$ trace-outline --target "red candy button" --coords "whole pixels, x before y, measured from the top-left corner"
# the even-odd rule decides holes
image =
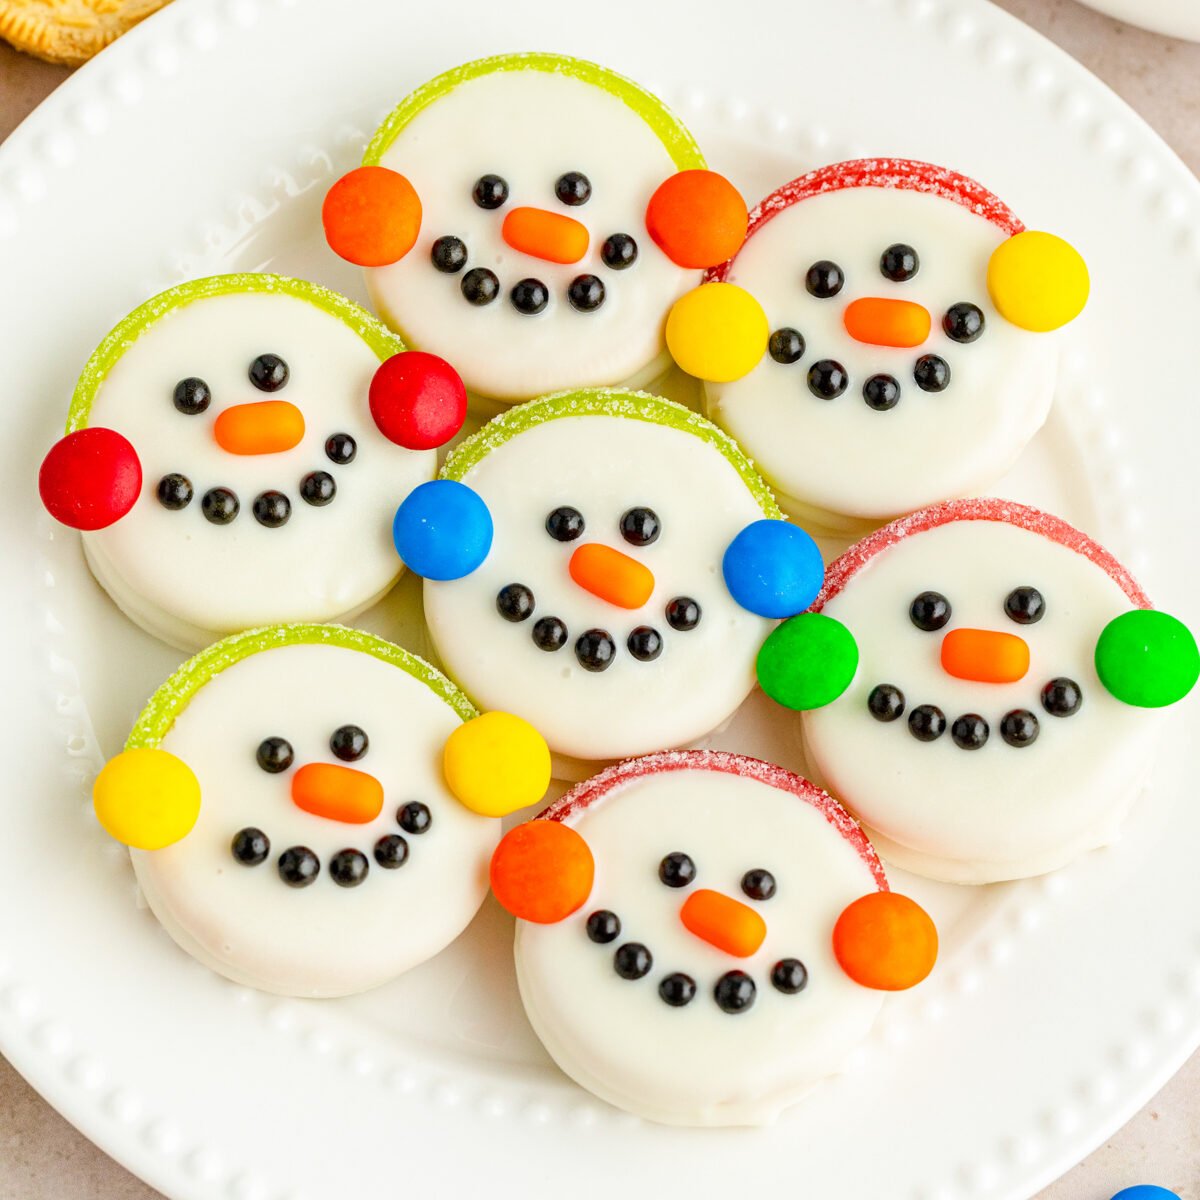
[[[391,441],[413,451],[438,448],[459,432],[464,422],[467,409],[466,390],[457,372],[444,360],[434,355],[417,351],[410,351],[394,355],[380,365],[371,382],[369,393],[370,410],[379,430]]]
[[[133,506],[141,491],[142,471],[139,459],[131,443],[117,431],[93,426],[71,433],[54,445],[43,461],[39,474],[39,490],[43,504],[53,517],[64,525],[81,530],[95,530],[107,527],[122,518]]]

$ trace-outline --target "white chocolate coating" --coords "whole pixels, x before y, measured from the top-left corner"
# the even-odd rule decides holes
[[[767,353],[748,375],[731,383],[706,385],[709,415],[743,445],[788,510],[825,512],[876,521],[945,499],[980,492],[1007,470],[1047,418],[1058,368],[1054,336],[1030,333],[1008,323],[993,306],[984,283],[989,256],[1006,235],[987,220],[946,198],[897,189],[862,186],[800,200],[758,229],[739,252],[728,279],[751,292],[764,307],[771,330],[793,326],[807,342],[804,357],[792,364],[778,364]],[[863,296],[915,301],[928,309],[932,321],[930,338],[915,349],[868,345],[851,338],[842,319],[848,303]],[[984,333],[973,343],[957,344],[941,329],[944,312],[956,302],[970,302],[984,311]],[[821,358],[839,361],[850,376],[846,392],[831,401],[812,395],[807,384],[808,369]],[[920,258],[919,272],[908,282],[893,282],[880,274],[880,254],[893,243],[911,244]],[[804,286],[808,266],[824,258],[839,264],[846,279],[841,292],[829,299],[814,298]],[[937,354],[950,365],[950,385],[941,393],[922,392],[913,379],[914,364],[922,354]],[[900,385],[900,403],[888,411],[874,411],[863,401],[863,383],[879,373],[892,375]]]
[[[596,862],[595,887],[583,908],[555,926],[517,922],[515,953],[522,1000],[534,1029],[561,1068],[584,1087],[613,1104],[653,1120],[687,1126],[766,1123],[822,1079],[838,1071],[846,1056],[868,1033],[881,1007],[882,995],[851,982],[832,955],[832,928],[845,905],[878,887],[860,854],[815,808],[796,796],[752,778],[699,770],[653,774],[621,784],[569,822],[588,842]],[[735,958],[688,932],[678,914],[688,895],[699,888],[711,888],[752,906],[767,922],[767,935],[760,949],[749,958]],[[735,1015],[720,1010],[712,995],[717,980],[728,970],[744,970],[758,988],[753,1006]],[[632,982],[615,974],[612,953],[625,941],[642,942],[654,958],[649,974]],[[697,879],[686,888],[672,889],[659,882],[658,863],[671,851],[683,851],[697,864]],[[785,956],[801,959],[808,972],[808,985],[797,994],[782,994],[770,984],[771,967]],[[656,993],[660,979],[673,972],[687,973],[697,984],[696,997],[685,1007],[671,1008]],[[622,923],[619,938],[607,945],[592,943],[586,932],[587,915],[601,908],[615,912]],[[778,891],[766,901],[749,901],[739,886],[744,872],[763,867],[775,876]]]
[[[720,451],[697,436],[669,426],[607,415],[563,416],[520,433],[488,453],[462,480],[484,497],[496,530],[491,551],[482,566],[463,580],[424,583],[426,619],[445,670],[481,708],[515,712],[538,728],[556,754],[595,762],[684,745],[718,726],[738,707],[753,686],[755,653],[775,623],[741,609],[727,592],[721,572],[722,555],[735,534],[764,514],[744,481]],[[644,607],[623,609],[586,591],[572,580],[567,565],[576,548],[588,542],[608,545],[644,563],[655,575],[654,590]],[[584,670],[573,651],[577,637],[593,627],[609,631],[618,649],[613,663],[601,673]],[[634,506],[649,506],[661,520],[660,538],[646,547],[633,547],[620,536],[620,516]],[[496,593],[510,582],[530,587],[537,605],[530,619],[514,624],[497,613]],[[587,525],[578,541],[558,542],[545,531],[548,513],[565,504],[580,510]],[[629,632],[644,624],[656,628],[665,642],[658,660],[636,661],[625,647]],[[553,653],[538,649],[530,636],[537,619],[557,616],[568,628],[567,644]],[[667,602],[682,595],[698,601],[702,615],[696,628],[678,632],[666,623]]]
[[[435,474],[436,453],[408,451],[388,441],[377,429],[368,408],[368,387],[380,360],[370,346],[338,317],[301,298],[286,293],[229,293],[198,299],[164,314],[123,353],[97,391],[88,424],[116,429],[131,441],[143,466],[143,492],[131,511],[113,526],[82,535],[95,576],[129,616],[156,636],[193,651],[230,632],[275,622],[328,621],[356,614],[387,592],[403,569],[392,544],[390,527],[395,508],[409,491]],[[228,406],[264,400],[287,400],[302,410],[306,426],[303,440],[290,451],[246,456],[227,453],[212,433],[216,416]],[[291,371],[287,385],[272,394],[256,390],[246,374],[253,359],[267,352],[281,355]],[[205,380],[213,395],[208,410],[198,415],[180,414],[171,400],[176,383],[191,375]],[[233,489],[241,508],[234,522],[220,527],[206,520],[201,509],[202,494],[217,485]],[[291,500],[291,518],[279,529],[260,526],[251,511],[255,497],[266,490],[280,490]],[[187,476],[194,488],[192,503],[180,511],[167,510],[155,496],[160,478],[173,471]],[[338,491],[330,504],[314,508],[300,497],[300,482],[307,473],[320,470],[333,475]],[[355,461],[342,467],[329,461],[324,448],[328,436],[349,432],[358,444]]]
[[[958,521],[910,535],[871,558],[823,610],[849,627],[858,644],[861,659],[853,684],[836,702],[802,715],[806,745],[821,781],[865,823],[885,859],[924,875],[959,883],[983,883],[1043,873],[1113,839],[1120,821],[1143,787],[1158,727],[1157,712],[1124,705],[1105,690],[1094,669],[1095,643],[1108,621],[1132,607],[1129,598],[1106,572],[1077,552],[1015,525],[989,521]],[[943,635],[960,627],[996,630],[1024,637],[1030,649],[1030,671],[1017,683],[983,683],[952,677],[940,666]],[[942,630],[927,633],[913,626],[908,611],[914,597],[925,590],[939,591],[951,601],[952,618]],[[1083,705],[1073,716],[1054,717],[1039,702],[1044,683],[1064,675],[1081,686]],[[1035,624],[1017,625],[1004,612],[1005,597],[1017,586],[1036,586],[1046,601],[1045,615]],[[1011,747],[1000,736],[1001,718],[1012,709],[1027,709],[1040,721],[1039,738],[1029,746]],[[934,742],[922,743],[908,732],[907,714],[919,704],[935,704],[946,715],[947,731]],[[900,688],[906,700],[905,715],[892,722],[878,722],[867,709],[867,696],[881,682]],[[961,750],[949,735],[953,719],[968,712],[982,715],[991,729],[987,743],[977,750]]]
[[[448,793],[441,774],[442,746],[461,718],[422,681],[369,654],[336,646],[300,644],[261,651],[225,669],[197,692],[163,740],[162,747],[190,765],[201,785],[202,801],[198,823],[185,839],[161,850],[131,853],[139,883],[155,915],[179,945],[206,965],[236,981],[275,993],[315,997],[351,994],[376,986],[438,953],[468,925],[486,894],[488,863],[499,835],[500,822],[471,813]],[[369,749],[352,767],[374,775],[385,787],[381,816],[367,824],[346,824],[296,808],[289,789],[296,770],[308,762],[338,762],[329,749],[330,734],[344,724],[359,724],[369,736]],[[306,846],[321,859],[321,872],[310,886],[294,889],[283,882],[276,867],[280,853],[292,846]],[[366,879],[356,888],[337,886],[329,874],[330,857],[347,847],[364,852],[370,865]],[[231,856],[232,838],[246,826],[261,829],[270,840],[270,856],[259,866],[243,866]],[[266,773],[256,764],[256,747],[268,736],[284,736],[294,747],[295,762],[285,773]],[[374,861],[373,846],[384,834],[399,834],[408,840],[409,858],[400,868],[385,870]],[[396,821],[397,808],[414,799],[430,807],[432,825],[421,835],[403,833]]]
[[[660,138],[632,108],[600,86],[566,75],[531,69],[493,72],[461,83],[418,113],[382,156],[379,163],[408,177],[421,199],[424,219],[416,246],[398,263],[365,272],[376,311],[414,347],[442,355],[454,364],[471,391],[510,403],[560,389],[644,380],[666,362],[662,327],[673,301],[700,281],[700,272],[676,267],[652,241],[645,227],[645,209],[656,188],[678,169]],[[590,233],[588,252],[577,264],[557,264],[512,249],[500,234],[505,215],[518,205],[543,209],[581,221]],[[459,284],[472,267],[487,267],[497,275],[501,291],[494,301],[478,308],[465,301]],[[593,312],[577,312],[566,299],[570,280],[584,273],[600,277],[607,292],[602,306]],[[547,308],[537,316],[518,313],[508,297],[513,285],[526,277],[539,279],[551,293]],[[431,245],[446,234],[465,241],[469,260],[458,274],[441,273],[430,262]],[[620,271],[607,267],[600,256],[604,239],[617,232],[633,236],[639,249],[636,263]],[[509,199],[494,211],[477,207],[471,196],[476,180],[485,174],[499,174],[509,185]],[[581,171],[593,185],[590,199],[581,206],[564,206],[555,196],[555,181],[567,171]]]

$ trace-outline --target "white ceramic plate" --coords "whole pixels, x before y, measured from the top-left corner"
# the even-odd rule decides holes
[[[296,272],[360,295],[358,274],[323,249],[316,216],[326,183],[356,161],[368,130],[408,88],[461,59],[508,49],[553,49],[599,59],[662,91],[751,199],[816,162],[864,152],[930,157],[983,179],[1034,224],[1069,234],[1093,264],[1095,291],[1087,319],[1069,334],[1069,361],[1054,416],[1002,490],[1061,511],[1123,555],[1162,604],[1200,626],[1200,571],[1192,525],[1200,409],[1195,400],[1195,332],[1200,326],[1200,187],[1154,135],[1082,68],[1001,12],[968,0],[762,0],[745,26],[725,4],[609,0],[595,16],[565,3],[468,0],[424,10],[386,0],[350,3],[192,0],[169,7],[68,81],[0,150],[0,422],[9,478],[2,524],[0,746],[9,763],[0,808],[0,1048],[52,1103],[111,1154],[177,1200],[265,1200],[422,1195],[718,1196],[770,1189],[848,1200],[1026,1197],[1089,1151],[1136,1109],[1200,1041],[1200,889],[1193,858],[1200,836],[1194,703],[1173,714],[1153,790],[1118,845],[1043,880],[969,891],[898,879],[932,909],[944,933],[944,960],[928,984],[889,1002],[876,1034],[848,1070],[768,1130],[698,1131],[657,1128],[596,1103],[555,1070],[530,1033],[514,993],[508,918],[490,905],[455,947],[395,984],[346,1002],[276,1000],[221,980],[180,953],[136,900],[129,864],[89,815],[89,779],[178,656],[133,630],[89,580],[76,539],[39,511],[32,483],[42,453],[59,431],[75,375],[101,334],[146,295],[185,276],[261,266]],[[754,699],[716,743],[798,764],[794,726]],[[421,650],[407,585],[368,622]]]
[[[1200,41],[1200,5],[1194,0],[1079,0],[1085,5],[1121,21],[1170,37]]]

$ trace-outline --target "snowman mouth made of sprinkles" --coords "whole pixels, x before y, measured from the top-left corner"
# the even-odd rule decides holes
[[[359,167],[335,183],[322,212],[327,238],[334,252],[363,267],[375,308],[410,344],[452,360],[471,392],[508,403],[568,387],[645,383],[666,366],[662,327],[669,307],[710,268],[733,253],[745,235],[745,203],[728,182],[708,169],[690,133],[654,96],[609,70],[574,58],[521,53],[479,60],[438,76],[405,99],[376,132]]]

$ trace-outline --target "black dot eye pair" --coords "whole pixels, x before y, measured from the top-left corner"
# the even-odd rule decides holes
[[[636,506],[627,510],[620,519],[619,526],[623,538],[633,546],[645,546],[657,541],[661,531],[661,524],[654,510],[644,506]],[[546,520],[546,530],[556,541],[569,542],[578,539],[585,531],[585,519],[578,509],[568,506],[561,506],[551,511]]]
[[[264,353],[255,358],[248,369],[249,380],[258,390],[270,393],[279,390],[287,384],[290,372],[285,360],[273,353]],[[209,408],[212,398],[211,390],[207,382],[198,377],[187,377],[176,384],[173,393],[173,402],[176,409],[186,415],[199,415]]]
[[[845,284],[845,273],[838,264],[830,260],[817,260],[806,271],[805,282],[808,292],[816,298],[831,298],[839,294]],[[904,282],[914,277],[919,269],[919,258],[913,246],[902,243],[896,243],[889,246],[882,254],[880,260],[880,271],[884,277],[896,282]]]
[[[569,171],[559,177],[554,184],[555,195],[562,204],[573,207],[583,205],[590,199],[592,188],[589,180],[582,172]],[[476,205],[485,209],[493,210],[502,206],[509,199],[509,186],[501,176],[489,173],[482,176],[475,183],[472,194]]]
[[[330,739],[330,748],[335,757],[346,762],[358,761],[366,754],[369,747],[369,738],[361,727],[347,724],[336,729]],[[288,769],[294,761],[295,756],[293,747],[287,739],[279,736],[271,736],[262,741],[256,750],[256,760],[260,768],[269,773],[279,773]]]
[[[925,591],[916,596],[910,606],[910,619],[916,628],[930,632],[941,630],[948,622],[952,614],[951,604],[945,596],[935,591]],[[1005,598],[1004,609],[1007,616],[1016,623],[1026,625],[1037,623],[1045,614],[1045,599],[1037,588],[1025,585],[1013,589]]]
[[[697,876],[697,869],[693,859],[685,853],[676,851],[668,854],[660,861],[658,873],[661,883],[672,888],[682,888],[691,884]],[[754,868],[744,874],[741,881],[741,889],[748,898],[755,900],[768,900],[776,893],[776,882],[773,875],[763,868]]]

